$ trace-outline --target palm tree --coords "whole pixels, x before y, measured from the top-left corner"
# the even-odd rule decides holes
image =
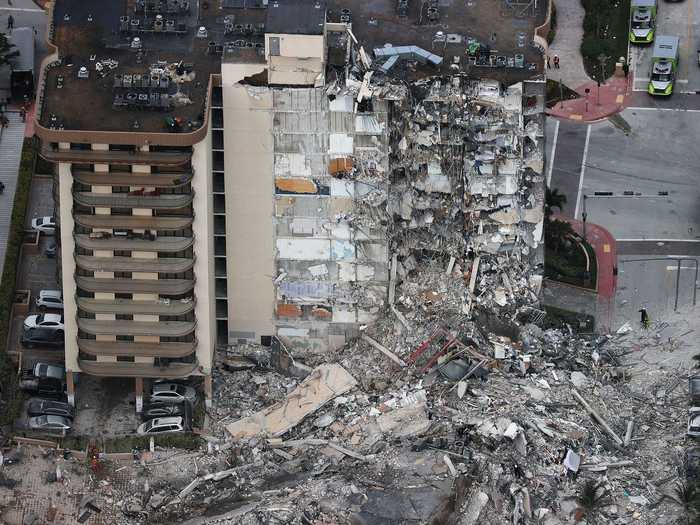
[[[574,232],[571,224],[565,221],[549,219],[544,225],[545,241],[545,246],[552,249],[555,253],[559,253],[564,247],[564,241],[571,236]]]
[[[561,212],[563,209],[564,204],[566,204],[567,200],[566,195],[559,193],[558,189],[554,188],[555,189],[546,188],[545,207],[544,209],[545,213],[545,219],[548,223],[550,219],[553,212],[553,208],[557,208]]]

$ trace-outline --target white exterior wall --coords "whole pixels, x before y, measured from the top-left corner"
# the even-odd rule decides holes
[[[216,343],[214,244],[213,192],[211,157],[211,144],[212,134],[210,125],[206,138],[193,147],[192,163],[194,174],[191,184],[194,191],[193,205],[194,213],[193,229],[194,237],[193,249],[195,258],[194,267],[195,284],[194,293],[196,301],[195,309],[196,323],[195,334],[197,341],[196,354],[202,373],[210,375]]]
[[[76,267],[74,255],[75,247],[73,234],[74,230],[74,222],[72,213],[73,203],[72,188],[73,180],[70,163],[58,163],[59,187],[59,202],[57,208],[60,223],[62,284],[65,320],[65,366],[68,371],[79,372],[77,339],[78,335],[75,274]]]
[[[323,82],[325,67],[325,35],[265,34],[265,45],[266,59],[268,63],[268,80],[270,84],[285,85],[318,85]],[[270,38],[279,38],[279,55],[271,55]]]

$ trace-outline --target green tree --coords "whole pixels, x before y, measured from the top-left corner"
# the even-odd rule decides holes
[[[559,253],[566,247],[565,242],[567,238],[574,234],[571,224],[565,221],[557,220],[549,220],[544,224],[545,241],[545,245],[548,249],[552,249],[555,253]]]
[[[19,51],[12,48],[16,47],[8,41],[7,37],[4,33],[0,33],[0,66],[9,63],[12,58],[19,56]]]

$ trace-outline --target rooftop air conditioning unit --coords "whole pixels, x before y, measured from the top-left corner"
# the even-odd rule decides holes
[[[89,72],[87,67],[83,66],[81,66],[78,72],[78,78],[83,79],[88,79],[89,77]]]

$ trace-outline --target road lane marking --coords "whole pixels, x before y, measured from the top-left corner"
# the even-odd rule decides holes
[[[680,269],[683,270],[695,270],[695,267],[693,266],[681,266]],[[678,266],[667,266],[666,269],[666,271],[676,271],[678,268]]]
[[[574,219],[578,219],[581,199],[581,195],[585,171],[590,139],[591,131],[591,127],[590,123],[587,128],[585,143],[582,161],[581,166],[577,197],[574,216]]]
[[[552,149],[551,152],[551,157],[549,160],[547,175],[547,182],[546,180],[547,187],[550,187],[555,156],[556,155],[556,151],[559,129],[560,124],[560,120],[556,120]]]
[[[26,8],[4,7],[0,7],[0,11],[5,11],[24,12],[28,12],[41,13],[45,14],[46,12],[45,10],[37,8]]]

